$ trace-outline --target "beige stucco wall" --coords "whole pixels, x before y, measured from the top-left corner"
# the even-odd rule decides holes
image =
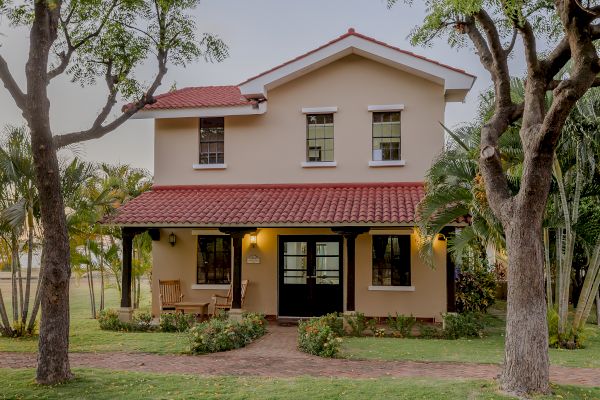
[[[435,269],[430,268],[419,259],[416,236],[412,234],[412,264],[411,269],[412,283],[416,290],[412,292],[371,291],[367,289],[371,284],[371,254],[372,235],[364,234],[357,237],[356,248],[356,310],[370,316],[384,317],[396,313],[440,320],[441,314],[446,311],[445,242],[439,241],[435,242]],[[250,280],[244,309],[260,312],[270,315],[277,315],[278,302],[278,235],[331,234],[330,229],[259,229],[257,237],[257,246],[252,248],[247,235],[243,242],[243,255],[242,278]],[[153,313],[158,315],[158,279],[181,279],[185,301],[211,301],[211,296],[215,293],[226,294],[226,290],[204,290],[192,289],[192,285],[196,283],[196,251],[197,237],[193,235],[191,229],[169,229],[161,231],[161,240],[153,243],[153,272],[152,277]],[[261,264],[247,264],[246,260],[249,255],[255,255],[261,258]],[[168,242],[168,236],[172,231],[177,235],[177,243],[173,248]],[[344,257],[344,306],[345,304],[346,262],[348,257]],[[407,231],[396,231],[400,233]]]
[[[444,120],[444,95],[442,86],[393,68],[353,54],[268,92],[268,110],[264,115],[225,117],[225,170],[193,170],[192,165],[198,162],[198,118],[160,119],[155,121],[155,181],[156,185],[195,184],[356,182],[422,181],[431,162],[443,148],[443,133],[439,123]],[[407,162],[405,167],[370,168],[372,135],[372,117],[368,105],[404,104],[405,109],[402,113],[401,157]],[[301,168],[301,162],[306,161],[306,117],[300,110],[307,107],[325,107],[338,106],[334,119],[335,153],[337,168]]]

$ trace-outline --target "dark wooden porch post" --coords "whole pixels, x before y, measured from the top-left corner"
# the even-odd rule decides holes
[[[241,289],[242,273],[242,241],[244,236],[249,233],[256,231],[256,228],[247,228],[219,228],[220,231],[231,236],[233,244],[233,262],[232,285],[232,309],[241,309],[242,303]]]
[[[456,267],[450,253],[448,252],[446,246],[446,278],[447,300],[447,312],[456,312]],[[446,238],[446,245],[450,234],[453,233],[453,228],[443,228],[442,233]]]
[[[133,252],[132,242],[135,235],[135,232],[129,228],[124,227],[122,230],[122,280],[121,284],[122,288],[121,299],[121,308],[131,308],[131,292],[132,270],[132,250]]]
[[[356,308],[355,305],[356,270],[356,247],[355,240],[358,235],[369,231],[369,228],[363,227],[346,227],[344,228],[332,228],[333,232],[341,235],[345,238],[347,253],[346,257],[347,261],[346,296],[346,312],[354,312]]]

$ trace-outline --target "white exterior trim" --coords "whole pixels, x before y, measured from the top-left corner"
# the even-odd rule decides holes
[[[242,94],[248,97],[267,97],[268,90],[274,88],[351,54],[355,54],[407,72],[444,86],[446,101],[463,101],[475,82],[475,77],[429,60],[384,45],[355,35],[349,35],[302,57],[242,83],[239,87]]]
[[[384,161],[374,161],[372,160],[368,162],[369,167],[402,167],[406,165],[406,161],[404,160]]]
[[[227,168],[227,164],[193,164],[192,167],[195,170],[222,170]]]
[[[222,107],[208,107],[196,108],[174,109],[146,110],[139,111],[130,118],[134,119],[159,119],[164,118],[211,117],[219,117],[241,115],[253,115],[264,114],[267,110],[267,102],[262,102],[257,105],[249,105]]]
[[[412,286],[369,286],[368,289],[370,291],[386,291],[405,292],[414,292],[416,287]]]
[[[369,105],[368,107],[368,111],[374,112],[383,111],[400,111],[404,110],[404,104],[391,104],[389,105]]]
[[[192,284],[191,287],[192,290],[228,290],[231,286],[227,284]]]
[[[302,168],[334,168],[337,166],[337,162],[333,161],[334,162],[302,162],[301,165]]]
[[[302,108],[302,113],[305,114],[322,114],[335,113],[339,110],[337,106],[333,106],[331,107],[320,107],[306,108]]]

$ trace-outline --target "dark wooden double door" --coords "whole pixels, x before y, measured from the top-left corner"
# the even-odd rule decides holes
[[[323,235],[289,236],[279,236],[279,316],[302,317],[318,316],[333,312],[343,312],[343,239],[337,235]]]

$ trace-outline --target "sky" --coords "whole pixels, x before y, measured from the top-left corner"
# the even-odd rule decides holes
[[[412,7],[401,3],[389,10],[385,0],[202,0],[197,8],[192,11],[199,33],[208,32],[219,36],[228,44],[230,56],[224,62],[211,64],[201,60],[188,65],[184,68],[171,66],[159,92],[167,91],[174,84],[179,88],[191,86],[238,84],[248,78],[315,48],[345,33],[352,26],[358,32],[399,47],[467,71],[478,77],[474,87],[464,103],[447,103],[445,124],[451,127],[472,119],[476,114],[479,94],[490,87],[491,81],[472,48],[453,49],[441,38],[428,47],[412,47],[408,37],[411,31],[426,15],[421,1],[414,1]],[[74,149],[75,154],[86,160],[128,164],[153,171],[153,120],[130,120],[113,132],[100,139],[83,143]],[[68,77],[61,77],[51,83],[49,90],[51,99],[51,123],[55,134],[88,128],[102,106],[107,92],[103,85],[83,88],[71,82]],[[0,53],[5,57],[17,81],[24,87],[24,71],[29,41],[28,30],[9,27],[5,20],[0,20]],[[22,116],[4,87],[0,85],[0,125],[23,123]],[[138,76],[147,82],[151,81],[155,68],[154,64],[150,62],[139,69]],[[510,62],[514,76],[524,72],[524,61],[516,55]],[[121,107],[115,107],[115,116]],[[514,54],[520,54],[518,46]]]

